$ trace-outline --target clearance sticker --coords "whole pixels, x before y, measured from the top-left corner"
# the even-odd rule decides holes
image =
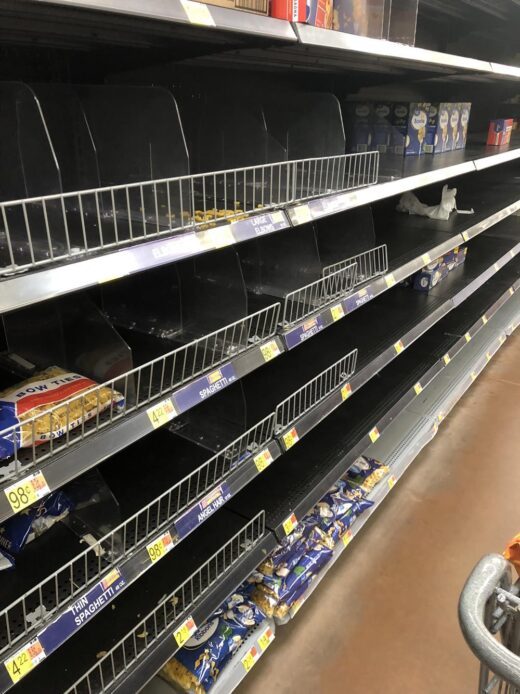
[[[265,363],[280,355],[280,350],[276,341],[277,340],[272,340],[264,345],[260,346],[260,350],[263,356]]]
[[[286,535],[290,535],[293,531],[295,528],[297,524],[297,520],[296,516],[293,512],[283,523],[283,528]]]
[[[179,647],[182,647],[191,637],[195,632],[197,628],[194,620],[190,615],[184,622],[174,633],[174,638],[177,643]]]
[[[255,465],[260,473],[261,472],[270,465],[273,461],[272,455],[269,449],[265,449],[265,450],[258,454],[253,458]]]

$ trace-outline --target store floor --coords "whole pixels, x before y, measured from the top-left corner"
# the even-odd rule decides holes
[[[277,630],[277,639],[241,685],[238,694],[312,694],[341,692],[347,694],[476,694],[478,665],[462,638],[457,619],[457,603],[464,581],[478,559],[487,552],[502,551],[508,539],[520,530],[520,330],[502,348],[443,424],[436,438],[425,448],[387,499],[290,624]]]

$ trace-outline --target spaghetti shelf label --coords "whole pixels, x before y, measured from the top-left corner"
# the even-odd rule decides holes
[[[288,349],[292,349],[322,330],[325,326],[325,322],[320,314],[310,319],[290,330],[285,335],[285,339]]]
[[[361,289],[350,296],[343,300],[343,306],[345,313],[349,313],[366,303],[374,298],[374,292],[371,286]]]
[[[224,482],[207,494],[197,503],[175,521],[175,525],[179,538],[183,538],[221,507],[232,495],[228,484]]]
[[[114,568],[107,573],[100,581],[81,597],[76,600],[69,608],[39,634],[40,643],[47,654],[51,653],[69,638],[82,626],[89,621],[109,603],[114,600],[120,590],[125,587],[126,581],[120,569]]]
[[[237,377],[233,363],[227,363],[199,378],[178,390],[174,395],[175,404],[177,412],[184,412],[222,390],[235,381]]]

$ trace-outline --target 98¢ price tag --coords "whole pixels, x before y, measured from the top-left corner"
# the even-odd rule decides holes
[[[170,532],[168,531],[159,538],[148,544],[147,547],[148,554],[152,563],[154,563],[167,554],[173,547],[173,541]]]
[[[174,638],[180,648],[191,638],[197,629],[196,624],[193,618],[190,615],[185,621],[174,633]]]
[[[45,496],[50,493],[50,489],[42,472],[39,471],[30,475],[16,483],[6,488],[4,492],[13,511],[17,512],[26,508]]]

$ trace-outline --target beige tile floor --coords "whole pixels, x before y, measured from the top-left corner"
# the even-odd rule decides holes
[[[238,694],[315,694],[339,692],[349,694],[476,694],[478,664],[464,643],[457,621],[457,603],[462,584],[475,563],[486,552],[501,551],[508,539],[520,530],[520,333],[507,342],[444,423],[434,441],[424,450],[376,514],[290,624],[278,630],[276,642],[239,687]]]

